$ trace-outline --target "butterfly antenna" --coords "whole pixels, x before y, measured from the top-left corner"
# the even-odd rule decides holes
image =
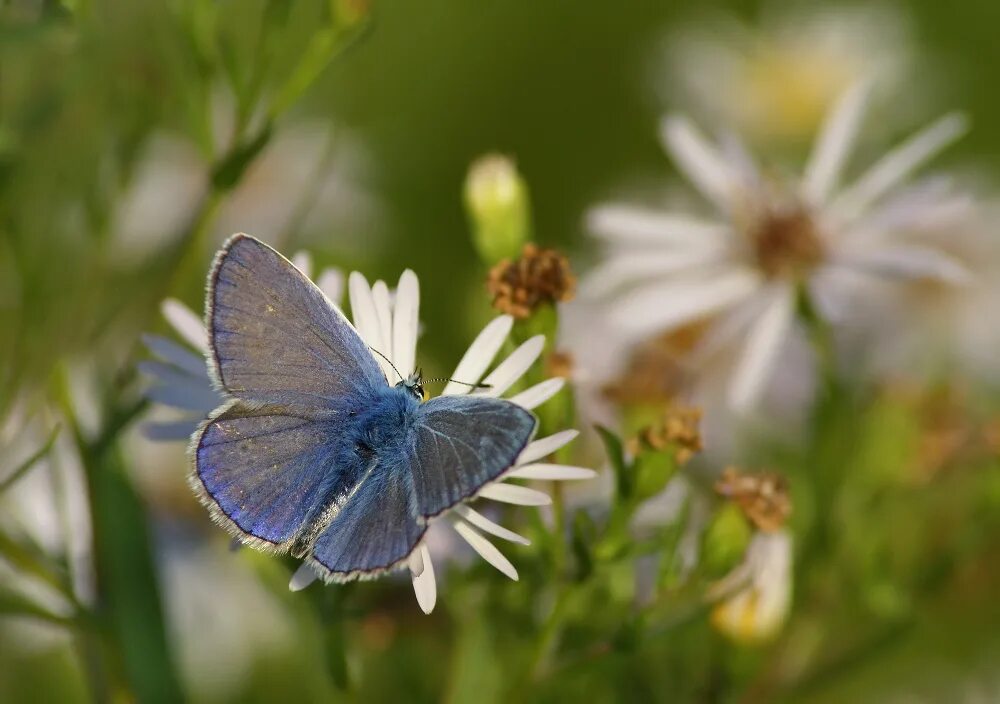
[[[475,383],[466,382],[445,377],[426,379],[427,382],[440,382],[444,381],[457,383],[463,385],[476,389],[487,389],[492,388],[491,384],[479,382]]]
[[[377,354],[390,364],[393,369],[399,378],[400,381],[403,381],[404,379],[397,368],[396,368],[391,359],[390,359],[378,350],[373,347],[368,348]]]

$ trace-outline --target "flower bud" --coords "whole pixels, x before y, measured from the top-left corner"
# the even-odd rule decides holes
[[[464,186],[464,203],[471,222],[473,242],[481,259],[488,267],[504,259],[516,258],[530,238],[530,206],[527,186],[512,160],[502,155],[490,154],[480,158],[471,165]]]

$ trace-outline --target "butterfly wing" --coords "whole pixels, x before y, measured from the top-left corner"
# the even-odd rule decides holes
[[[506,400],[473,396],[440,396],[420,405],[407,448],[407,464],[412,475],[418,513],[425,518],[432,517],[472,496],[487,483],[495,479],[512,466],[533,435],[538,421],[532,413]]]
[[[217,521],[237,536],[256,546],[284,551],[322,505],[335,482],[349,480],[337,468],[338,447],[330,441],[335,430],[330,421],[317,421],[307,414],[282,407],[251,407],[235,401],[225,406],[196,433],[191,443],[195,461],[190,483]]]
[[[397,566],[411,554],[427,528],[415,513],[412,480],[407,470],[405,455],[398,449],[376,459],[360,484],[315,539],[311,561],[331,581],[345,581],[359,577],[374,576]]]
[[[326,409],[341,407],[344,397],[364,398],[387,382],[371,351],[340,311],[330,303],[320,289],[278,252],[250,236],[236,235],[227,242],[219,254],[209,280],[207,300],[209,340],[216,377],[226,391],[241,399],[262,403]]]

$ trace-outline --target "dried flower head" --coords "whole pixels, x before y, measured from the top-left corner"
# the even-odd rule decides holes
[[[702,416],[702,409],[676,404],[672,404],[667,407],[658,423],[643,428],[637,435],[629,441],[629,449],[634,455],[643,449],[649,449],[661,451],[670,448],[674,448],[677,462],[683,464],[690,460],[694,454],[703,450],[703,445],[699,427]]]
[[[519,319],[527,318],[542,304],[570,301],[575,293],[576,279],[565,256],[552,248],[541,248],[529,242],[523,248],[521,256],[517,260],[504,259],[492,268],[487,278],[487,288],[492,298],[492,304],[495,309]]]
[[[670,402],[684,389],[689,380],[689,372],[685,361],[701,340],[707,325],[707,321],[699,321],[656,336],[638,345],[632,352],[624,372],[616,379],[604,387],[603,392],[608,399],[619,404],[637,404]]]
[[[760,531],[775,532],[782,528],[791,512],[791,505],[786,478],[776,473],[744,473],[733,467],[728,467],[715,485],[716,492],[721,496],[735,502],[743,511],[746,516]]]
[[[553,377],[568,379],[572,378],[575,363],[572,354],[567,351],[561,350],[557,350],[550,353],[545,360],[545,371],[547,377]]]

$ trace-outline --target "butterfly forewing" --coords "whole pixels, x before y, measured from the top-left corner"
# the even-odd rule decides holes
[[[329,409],[342,406],[344,397],[364,397],[387,382],[378,364],[364,342],[339,310],[332,306],[321,291],[293,265],[273,249],[251,237],[238,235],[229,240],[219,255],[209,281],[208,302],[208,327],[213,361],[218,379],[227,392],[242,399],[265,403]]]

